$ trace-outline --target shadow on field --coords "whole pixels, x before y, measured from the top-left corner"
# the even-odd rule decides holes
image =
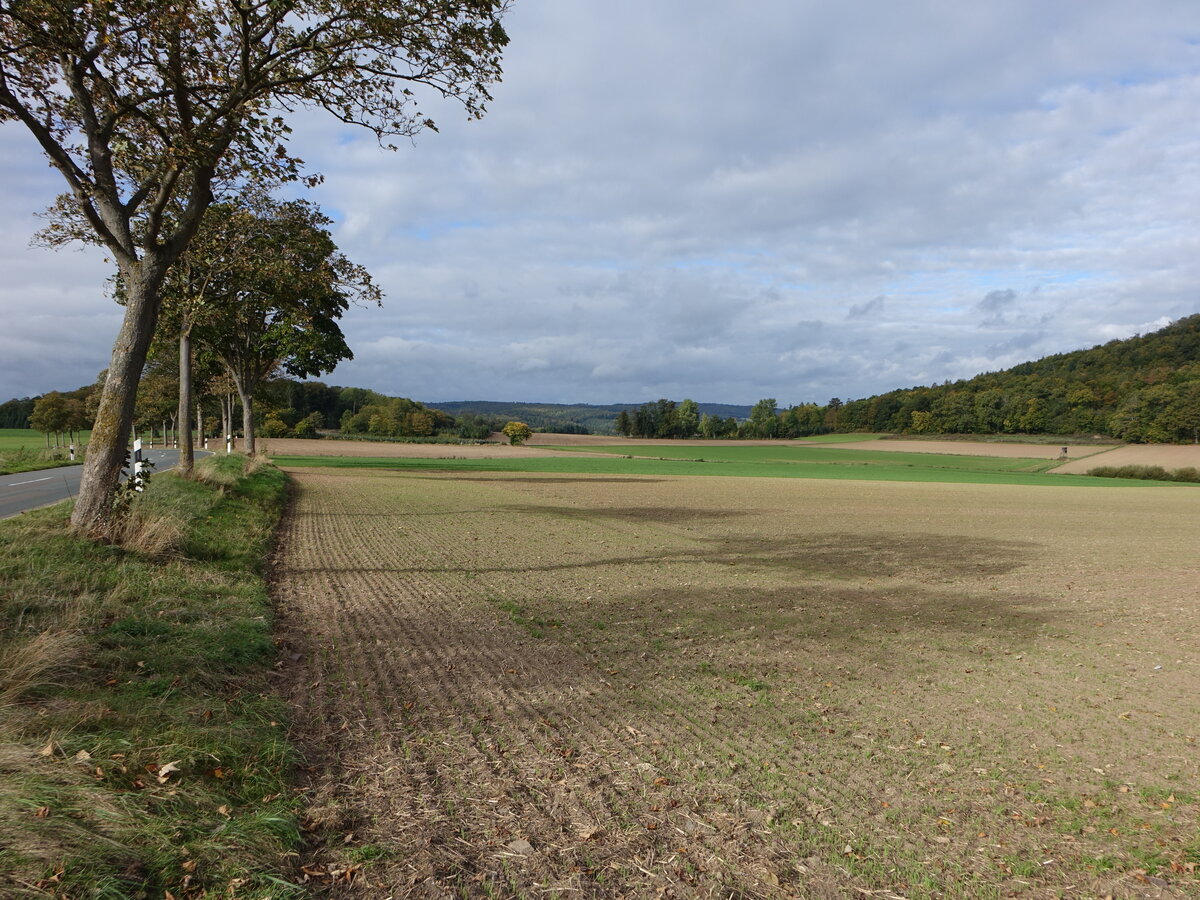
[[[694,650],[703,651],[708,644],[717,654],[736,653],[739,645],[758,661],[770,665],[774,656],[786,656],[807,644],[816,644],[821,654],[872,646],[872,657],[914,654],[927,639],[950,636],[966,650],[968,645],[1030,639],[1051,623],[1060,624],[1067,611],[1045,598],[1033,596],[999,598],[978,592],[943,592],[915,585],[888,587],[809,583],[785,588],[684,587],[664,590],[659,587],[634,598],[625,597],[613,604],[621,611],[621,626],[649,642],[668,640],[683,641]],[[597,603],[593,602],[592,616],[606,618]],[[631,618],[629,610],[640,609]]]
[[[718,508],[702,508],[683,506],[673,506],[579,507],[568,507],[525,504],[511,504],[502,508],[521,516],[547,516],[582,521],[613,520],[633,523],[668,524],[686,524],[690,522],[708,522],[733,519],[755,514],[749,510],[734,510]]]
[[[1008,574],[1021,567],[1040,547],[1036,543],[1007,541],[928,534],[860,533],[831,533],[823,532],[784,539],[753,536],[714,539],[714,552],[704,554],[706,559],[731,565],[757,565],[774,569],[791,569],[812,574],[851,577],[892,577],[907,573],[931,573],[943,576],[980,576]]]

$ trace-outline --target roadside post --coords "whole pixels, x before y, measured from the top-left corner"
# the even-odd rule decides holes
[[[133,445],[133,471],[134,489],[140,492],[144,490],[144,478],[143,476],[144,466],[142,454],[142,440],[136,439]]]
[[[72,462],[76,460],[75,446],[72,442],[69,446],[69,458]]]

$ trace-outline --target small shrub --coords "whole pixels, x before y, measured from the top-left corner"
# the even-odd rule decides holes
[[[526,424],[521,422],[509,421],[502,429],[502,433],[508,436],[511,445],[519,445],[530,438],[532,435],[532,429]]]
[[[259,434],[264,437],[271,438],[280,438],[289,436],[292,430],[280,419],[276,417],[269,417],[264,422],[259,430]]]
[[[322,437],[317,430],[324,425],[323,417],[318,412],[314,412],[297,422],[294,431],[294,436],[298,438],[313,439]]]
[[[236,484],[243,474],[246,462],[246,457],[240,454],[225,454],[217,453],[199,460],[194,468],[194,477],[199,481],[223,487],[229,487]]]
[[[1087,472],[1088,476],[1098,477],[1179,482],[1184,483],[1200,483],[1200,472],[1194,467],[1185,467],[1171,471],[1159,466],[1126,465],[1094,467]]]

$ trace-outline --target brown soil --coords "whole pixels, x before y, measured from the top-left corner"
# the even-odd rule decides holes
[[[298,729],[313,762],[310,823],[329,845],[304,863],[311,878],[344,897],[1198,897],[1200,654],[1194,488],[1059,488],[706,478],[624,478],[300,470],[275,570]]]
[[[608,435],[582,435],[547,433],[535,433],[527,443],[536,446],[557,446],[622,445],[680,444],[690,446],[728,446],[732,441],[700,439],[677,440],[653,438],[636,438]],[[737,446],[776,446],[783,442],[777,440],[740,440],[735,442]],[[495,434],[491,438],[495,440],[504,436]]]
[[[1053,470],[1057,473],[1084,474],[1091,469],[1102,466],[1122,466],[1127,465],[1150,466],[1161,466],[1166,469],[1171,470],[1188,467],[1200,468],[1200,445],[1194,444],[1178,445],[1156,444],[1139,444],[1118,447],[1098,455],[1066,464]]]

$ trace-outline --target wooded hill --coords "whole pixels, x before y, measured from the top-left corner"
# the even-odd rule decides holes
[[[1179,320],[1158,331],[1073,352],[1053,355],[1004,370],[950,383],[899,390],[840,404],[833,402],[823,410],[823,423],[828,430],[922,433],[996,433],[1103,434],[1134,442],[1191,442],[1200,439],[1200,313]]]
[[[513,420],[524,422],[534,428],[548,432],[613,434],[621,412],[632,414],[639,408],[639,404],[610,404],[606,405],[530,403],[483,401],[453,401],[429,404],[460,419],[475,418],[501,422]],[[699,412],[726,418],[746,419],[751,407],[728,404],[698,403]]]

